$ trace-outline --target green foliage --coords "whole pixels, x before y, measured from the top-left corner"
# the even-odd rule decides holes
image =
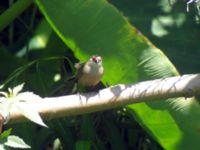
[[[22,139],[17,136],[10,135],[11,133],[11,129],[7,129],[9,130],[5,130],[2,134],[1,132],[0,139],[0,149],[2,150],[6,150],[10,149],[7,147],[17,148],[26,149],[31,148],[30,146],[25,143]]]
[[[145,0],[136,1],[126,0],[122,1],[116,0],[107,1],[103,0],[94,1],[86,0],[53,0],[49,1],[41,0],[36,0],[36,5],[31,7],[22,15],[18,16],[22,10],[30,5],[30,3],[21,3],[24,1],[20,0],[14,10],[9,12],[19,12],[12,15],[11,19],[19,17],[20,22],[16,21],[10,24],[10,20],[0,22],[0,29],[3,29],[5,25],[9,25],[7,29],[1,32],[2,44],[0,54],[0,69],[3,70],[0,74],[0,81],[5,83],[5,87],[14,87],[20,83],[25,82],[27,91],[33,91],[41,96],[48,96],[52,94],[54,90],[61,86],[66,77],[70,77],[74,72],[72,64],[78,60],[85,61],[91,54],[98,54],[102,56],[105,69],[105,74],[102,82],[106,85],[111,85],[121,83],[132,83],[145,80],[160,78],[179,75],[176,69],[162,51],[154,46],[145,36],[140,33],[140,30],[168,55],[172,61],[181,72],[198,72],[198,50],[199,45],[197,33],[198,27],[194,20],[189,19],[192,15],[192,8],[187,15],[184,11],[187,4],[174,3],[173,6],[167,5],[169,1],[159,0],[145,3]],[[199,142],[199,117],[200,113],[199,105],[195,99],[187,101],[181,97],[176,99],[168,99],[155,102],[137,104],[100,113],[95,113],[91,115],[62,118],[58,120],[54,120],[47,122],[51,129],[43,129],[29,123],[23,124],[10,125],[13,129],[13,133],[24,138],[33,149],[44,149],[56,141],[58,136],[62,149],[162,149],[155,143],[157,142],[165,149],[197,149],[200,147]],[[67,84],[58,95],[65,94],[70,94],[72,84]],[[19,106],[20,110],[27,112],[27,107]],[[8,17],[10,13],[3,13],[0,18]],[[13,24],[19,31],[13,30]],[[25,113],[28,118],[35,118]],[[41,14],[45,16],[46,21],[42,18]],[[15,33],[14,37],[11,33]],[[41,13],[36,8],[40,9]]]
[[[76,144],[76,150],[84,150],[82,149],[86,150],[90,150],[91,148],[91,143],[92,142],[88,141],[81,140],[80,142],[79,140]]]
[[[30,146],[26,144],[23,140],[16,136],[8,136],[7,141],[3,144],[10,147],[17,148],[26,149],[24,148],[28,149],[26,148],[32,148]]]
[[[6,130],[2,133],[0,135],[0,139],[1,141],[6,138],[11,134],[12,129],[7,129],[9,130]]]

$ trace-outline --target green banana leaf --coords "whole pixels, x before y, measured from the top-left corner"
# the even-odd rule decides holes
[[[179,75],[175,68],[161,50],[157,48],[141,33],[132,25],[128,21],[114,6],[107,1],[103,0],[66,0],[48,0],[36,0],[36,3],[53,29],[68,47],[72,49],[76,57],[83,61],[88,59],[90,55],[95,54],[102,55],[105,69],[103,81],[106,84],[112,85],[120,83],[134,83],[140,81]],[[200,148],[200,121],[198,118],[200,114],[199,104],[193,99],[175,98],[173,99],[164,99],[154,102],[143,103],[130,105],[128,106],[129,110],[137,120],[152,137],[157,140],[164,149],[178,149],[183,150],[192,149],[194,150]]]

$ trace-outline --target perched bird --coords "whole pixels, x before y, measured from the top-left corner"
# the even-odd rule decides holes
[[[102,58],[100,56],[94,55],[86,62],[84,63],[79,63],[75,65],[76,70],[77,68],[76,80],[78,84],[87,87],[93,87],[97,85],[100,82],[104,72],[104,69],[102,63]]]
[[[88,91],[92,90],[91,91],[97,90],[94,88],[100,88],[95,86],[101,81],[101,80],[104,71],[102,63],[102,59],[100,56],[94,55],[86,62],[84,63],[79,63],[75,64],[75,69],[76,67],[77,71],[76,75],[69,78],[65,80],[64,84],[63,84],[54,90],[52,91],[51,95],[62,95],[67,93],[70,94],[82,91],[82,92],[86,90]],[[73,84],[75,82],[78,84]],[[71,85],[73,86],[68,86]],[[64,90],[64,94],[63,92]]]

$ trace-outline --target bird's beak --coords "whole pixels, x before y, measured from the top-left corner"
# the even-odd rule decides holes
[[[94,61],[97,65],[99,62],[99,60],[98,59],[94,59]]]
[[[100,58],[97,56],[93,56],[92,59],[93,62],[97,64],[99,64],[101,62],[101,58]]]

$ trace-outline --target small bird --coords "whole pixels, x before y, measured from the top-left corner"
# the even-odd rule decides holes
[[[52,91],[51,95],[62,95],[68,93],[75,93],[78,91],[83,91],[87,90],[88,91],[92,91],[97,90],[94,88],[100,88],[95,86],[100,82],[103,75],[104,71],[102,63],[102,59],[100,56],[94,55],[86,62],[84,63],[76,63],[75,65],[75,69],[76,67],[77,71],[76,75],[69,78],[64,81],[64,84],[63,84]],[[72,84],[75,82],[76,82],[76,84]],[[70,86],[68,85],[72,85],[73,86]],[[64,93],[62,92],[65,91]]]
[[[87,61],[88,62],[75,64],[75,68],[77,69],[76,80],[78,84],[87,87],[93,87],[97,85],[100,82],[104,72],[104,69],[102,63],[102,58],[100,56],[94,55]]]

